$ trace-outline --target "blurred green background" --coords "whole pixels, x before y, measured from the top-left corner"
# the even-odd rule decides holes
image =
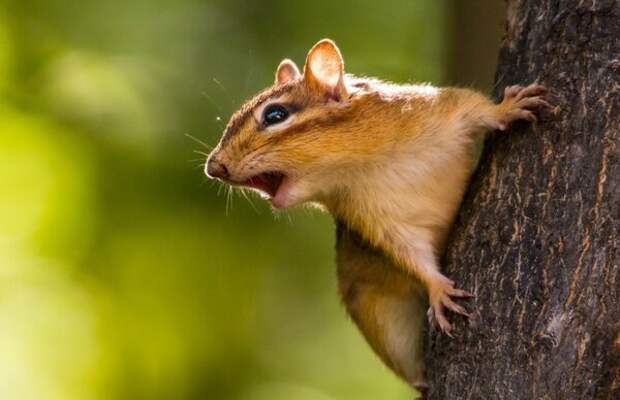
[[[473,84],[485,88],[491,82],[500,25],[501,6],[465,7],[457,1],[336,1],[144,0],[122,1],[1,0],[0,13],[0,398],[4,400],[175,399],[301,400],[410,398],[412,393],[375,358],[346,315],[336,296],[332,222],[317,211],[299,210],[276,215],[259,198],[246,199],[206,180],[201,169],[207,150],[197,140],[214,146],[231,112],[256,91],[271,84],[276,64],[286,56],[302,64],[306,52],[319,38],[332,37],[342,48],[349,72],[402,81]]]

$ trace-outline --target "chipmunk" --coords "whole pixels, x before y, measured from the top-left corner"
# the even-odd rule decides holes
[[[388,367],[412,386],[420,389],[425,387],[421,340],[425,316],[448,335],[453,327],[444,314],[446,309],[468,317],[468,311],[454,300],[471,296],[440,272],[438,261],[475,164],[472,148],[476,137],[488,130],[507,130],[511,122],[518,120],[536,121],[535,110],[549,105],[543,97],[545,90],[540,84],[506,87],[503,101],[498,105],[476,91],[458,88],[439,88],[428,85],[398,85],[371,78],[362,78],[345,74],[342,55],[333,41],[324,38],[308,52],[302,74],[293,61],[285,59],[277,67],[274,84],[247,102],[232,116],[219,143],[209,156],[205,166],[205,173],[226,183],[255,189],[267,197],[275,208],[283,209],[304,203],[317,204],[333,215],[338,224],[337,259],[340,296],[347,310],[373,349]]]

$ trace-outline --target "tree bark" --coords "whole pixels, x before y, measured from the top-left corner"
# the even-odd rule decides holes
[[[443,262],[444,271],[458,286],[475,294],[469,305],[473,316],[468,320],[456,317],[455,339],[430,331],[426,344],[426,363],[430,399],[620,399],[620,145],[620,0],[517,0],[508,2],[506,35],[502,45],[496,77],[496,98],[508,84],[529,84],[537,80],[550,90],[552,100],[560,109],[558,114],[545,113],[535,126],[518,125],[508,133],[493,134],[487,139],[481,161],[464,202]]]

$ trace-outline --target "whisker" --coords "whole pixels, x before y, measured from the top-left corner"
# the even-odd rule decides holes
[[[212,179],[210,179],[205,176],[203,179],[205,181],[209,183],[210,188],[212,188],[215,186],[213,185],[218,185],[218,198],[219,196],[219,192],[220,182]]]
[[[239,190],[244,198],[249,202],[251,206],[257,214],[260,214],[259,210],[258,210],[253,202],[246,192],[247,191],[243,188],[240,188]]]
[[[203,90],[202,94],[207,100],[217,108],[218,114],[215,119],[220,129],[224,129],[226,125],[222,118],[220,114],[224,114],[224,112],[220,106],[215,101],[215,100],[204,91]]]
[[[212,150],[214,146],[209,145],[205,142],[195,137],[188,133],[185,133],[185,136],[193,140],[204,147],[209,151],[211,151]]]
[[[225,215],[228,216],[229,212],[232,208],[232,186],[228,186],[228,188],[226,198]]]
[[[223,113],[223,111],[219,104],[209,95],[205,92],[207,91],[203,91],[201,94],[210,102],[216,107],[219,113]]]
[[[224,94],[228,99],[233,108],[235,103],[234,103],[233,99],[229,96],[229,92],[228,91],[218,79],[214,77],[212,80],[220,87]]]

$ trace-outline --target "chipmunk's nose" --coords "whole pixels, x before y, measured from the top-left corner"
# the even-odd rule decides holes
[[[210,157],[207,161],[205,168],[206,175],[212,178],[227,179],[229,178],[229,172],[225,164],[218,161],[213,157]]]

